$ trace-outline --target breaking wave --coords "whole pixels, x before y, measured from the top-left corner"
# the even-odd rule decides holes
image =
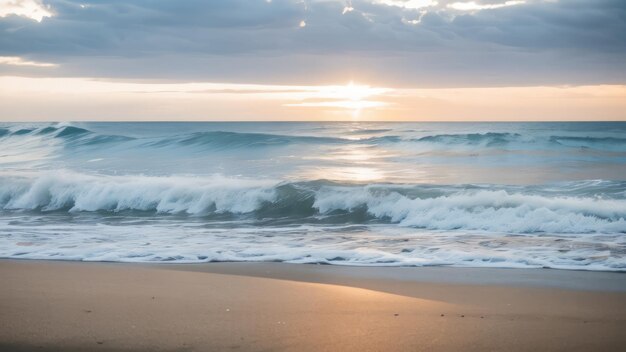
[[[361,265],[436,265],[514,267],[544,267],[570,269],[626,271],[626,132],[624,123],[509,124],[281,123],[8,123],[0,124],[0,258],[150,262],[267,261]]]
[[[0,182],[0,206],[4,211],[77,212],[106,212],[119,213],[135,211],[157,214],[171,214],[212,217],[226,215],[264,221],[279,220],[284,223],[389,223],[401,226],[437,230],[478,230],[511,233],[619,233],[626,232],[626,202],[624,191],[626,185],[605,181],[561,184],[559,188],[488,186],[444,186],[375,184],[371,185],[341,184],[326,181],[294,182],[274,182],[218,177],[204,177],[96,176],[66,172],[57,172],[34,178],[3,177]]]

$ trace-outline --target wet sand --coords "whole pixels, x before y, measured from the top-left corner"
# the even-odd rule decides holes
[[[20,351],[215,351],[228,350],[265,351],[283,350],[294,351],[586,351],[616,351],[626,344],[626,274],[539,270],[440,268],[365,268],[273,263],[227,263],[180,265],[161,265],[0,260],[0,349]]]

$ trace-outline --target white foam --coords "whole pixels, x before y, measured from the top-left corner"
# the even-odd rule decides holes
[[[527,268],[547,267],[564,269],[626,271],[626,261],[622,253],[626,234],[595,236],[584,234],[561,236],[532,234],[511,236],[468,231],[433,231],[394,227],[390,225],[376,225],[356,229],[343,226],[309,226],[250,228],[206,228],[201,221],[154,218],[134,224],[92,224],[75,217],[70,221],[60,221],[52,226],[48,220],[44,225],[34,226],[23,217],[16,216],[10,219],[0,218],[0,257],[6,258],[96,261],[197,263],[213,261],[281,261],[295,263],[325,263],[338,265],[401,266],[448,265],[453,266]]]
[[[351,188],[326,187],[320,190],[316,195],[314,206],[323,214],[337,210],[351,210],[365,206],[368,212],[378,218],[386,217],[399,225],[441,230],[463,229],[468,230],[481,230],[519,233],[544,231],[561,233],[602,232],[626,232],[626,199],[613,199],[565,197],[552,197],[515,193],[499,190],[460,191],[454,194],[432,198],[412,199],[397,192],[383,193],[373,187]]]
[[[247,213],[257,209],[262,202],[275,199],[274,182],[226,178],[218,176],[204,177],[181,177],[119,176],[87,175],[64,171],[49,172],[35,179],[23,178],[5,179],[0,186],[0,201],[4,209],[40,209],[47,211],[68,208],[70,212],[103,210],[114,211],[132,210],[155,211],[165,213],[186,213],[199,215],[211,212]]]
[[[402,194],[399,187],[373,186],[325,186],[318,189],[300,184],[298,188],[314,197],[314,209],[322,216],[339,211],[351,212],[363,207],[372,217],[404,226],[438,230],[460,229],[510,233],[547,232],[556,233],[626,233],[626,199],[615,199],[592,196],[583,197],[525,194],[524,189],[514,188],[510,190],[465,189],[448,189],[446,195],[423,198],[409,197],[405,189]],[[48,211],[66,209],[71,212],[116,211],[134,210],[161,213],[202,215],[220,213],[245,214],[276,204],[283,209],[286,204],[276,203],[280,200],[277,181],[255,180],[214,176],[201,177],[183,176],[156,177],[150,176],[120,176],[88,175],[65,171],[57,171],[26,177],[7,176],[0,179],[0,207],[6,210],[39,210]],[[288,203],[286,210],[302,204]],[[300,198],[296,197],[287,201],[298,202]]]
[[[626,244],[625,200],[620,198],[557,196],[522,193],[524,188],[512,188],[508,190],[441,188],[438,193],[427,192],[417,199],[415,186],[403,185],[338,186],[298,184],[296,188],[314,197],[315,218],[322,221],[338,211],[356,212],[364,210],[381,221],[389,220],[389,224],[372,225],[367,222],[354,225],[302,225],[303,218],[288,219],[276,214],[292,226],[279,227],[255,224],[250,218],[234,218],[220,222],[200,216],[173,218],[170,214],[249,213],[274,202],[283,208],[278,182],[209,176],[205,177],[177,176],[164,177],[87,175],[66,171],[53,172],[5,173],[0,180],[0,257],[11,258],[137,262],[279,261],[297,263],[326,263],[340,265],[439,265],[501,267],[544,267],[584,270],[626,270]],[[114,217],[92,215],[94,211],[122,212]],[[125,210],[144,210],[146,214],[124,213]],[[39,209],[35,214],[22,210]]]

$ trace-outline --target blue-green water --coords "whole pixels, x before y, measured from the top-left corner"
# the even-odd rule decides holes
[[[514,267],[545,267],[593,270],[626,270],[626,123],[66,123],[48,124],[0,123],[0,257],[75,260],[204,262],[209,261],[278,261],[364,265],[440,265]]]

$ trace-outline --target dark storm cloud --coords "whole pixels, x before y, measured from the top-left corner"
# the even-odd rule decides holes
[[[304,1],[272,0],[144,1],[45,1],[56,15],[39,23],[23,17],[9,16],[0,19],[0,56],[16,56],[61,64],[46,74],[134,78],[150,78],[275,83],[318,83],[325,80],[352,78],[409,86],[438,85],[481,85],[626,83],[626,0],[593,0],[529,1],[525,4],[472,12],[453,11],[446,5],[459,1],[440,1],[438,5],[416,9],[389,5],[373,0],[351,1],[354,11],[343,13],[347,2],[330,0]],[[37,68],[0,67],[0,72],[41,75],[44,70]],[[501,4],[505,1],[476,1],[481,4]],[[307,25],[300,29],[301,20]]]

